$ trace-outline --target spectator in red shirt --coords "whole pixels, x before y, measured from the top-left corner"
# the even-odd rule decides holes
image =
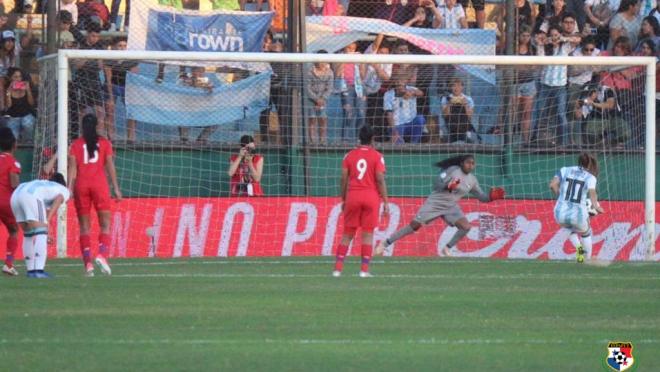
[[[263,196],[263,191],[261,187],[260,182],[262,176],[264,160],[263,156],[255,153],[255,145],[253,137],[249,135],[243,135],[240,140],[241,149],[238,154],[235,154],[230,157],[230,164],[228,174],[230,178],[230,192],[231,196]]]

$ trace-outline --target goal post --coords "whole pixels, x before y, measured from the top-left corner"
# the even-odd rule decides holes
[[[291,134],[292,142],[283,146],[298,146],[315,151],[324,150],[307,142],[304,103],[295,103],[304,100],[302,66],[316,62],[335,64],[403,64],[435,66],[471,66],[493,74],[499,69],[509,68],[513,70],[520,66],[607,66],[639,67],[644,70],[643,97],[633,97],[645,108],[636,116],[644,120],[644,176],[643,199],[644,212],[642,236],[646,259],[653,259],[655,254],[656,158],[656,124],[655,77],[656,59],[649,57],[539,57],[453,55],[449,56],[361,54],[221,53],[128,51],[60,50],[57,56],[57,97],[69,97],[69,77],[72,60],[96,60],[107,61],[114,60],[159,63],[174,63],[185,65],[224,63],[277,63],[301,67],[290,71],[301,71],[290,75],[288,83],[299,88],[291,99],[287,120],[301,120],[297,132]],[[57,99],[57,141],[58,171],[66,176],[67,154],[60,149],[68,149],[70,117],[69,99]],[[406,144],[399,147],[385,143],[377,146],[384,149],[386,160],[389,152],[401,155],[422,153],[439,157],[479,147],[424,143],[418,148],[411,144]],[[508,185],[513,189],[523,190],[520,195],[545,195],[537,189],[547,190],[546,184],[521,184],[515,179],[511,178]],[[58,252],[66,255],[66,211],[61,210],[59,215],[58,238]],[[290,196],[311,196],[305,182],[312,182],[307,174],[297,185],[285,187],[281,190],[291,190]],[[406,182],[414,183],[413,179],[405,181],[407,164],[398,164],[401,172],[395,176],[403,179],[399,188],[393,187],[394,194],[406,197]],[[286,166],[301,166],[324,167],[317,159],[308,164],[309,159],[304,158],[300,165],[294,163]],[[494,151],[507,152],[507,140],[502,140],[488,149]],[[325,182],[328,195],[336,194],[331,178],[313,182]],[[591,148],[607,160],[611,152],[608,148]],[[508,164],[515,172],[522,167],[513,160],[514,164]],[[557,153],[577,154],[576,149],[571,151],[557,150]],[[414,175],[426,182],[430,175]],[[628,158],[621,164],[634,164],[633,158]],[[634,184],[636,180],[627,178],[628,186]],[[323,169],[322,173],[333,172],[336,169]],[[336,146],[350,148],[345,142]],[[510,123],[510,127],[519,127],[519,123]],[[439,95],[432,101],[437,103],[441,100]],[[217,163],[224,167],[225,158]],[[433,79],[438,79],[435,67]],[[514,158],[525,158],[517,153]],[[400,226],[409,221],[399,221]],[[490,168],[498,164],[488,164]],[[628,174],[619,177],[632,177]],[[481,179],[481,183],[490,184]],[[484,137],[489,134],[481,133]]]

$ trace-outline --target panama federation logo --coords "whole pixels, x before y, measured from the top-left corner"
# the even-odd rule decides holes
[[[633,346],[631,342],[608,342],[608,353],[606,361],[607,365],[611,370],[616,371],[625,371],[630,369],[634,365],[635,359],[632,354]]]

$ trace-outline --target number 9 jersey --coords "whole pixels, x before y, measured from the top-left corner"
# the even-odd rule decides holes
[[[575,166],[561,168],[555,176],[559,179],[559,195],[554,210],[554,215],[556,220],[560,225],[571,228],[580,232],[584,232],[588,230],[589,226],[589,216],[587,208],[586,201],[589,196],[588,190],[596,190],[597,179],[592,174],[582,167]]]
[[[373,148],[369,146],[362,145],[348,152],[342,163],[342,168],[348,170],[348,181],[346,199],[344,206],[344,223],[347,231],[353,231],[358,228],[362,228],[365,231],[373,231],[378,224],[380,204],[380,195],[378,191],[376,173],[385,173],[386,170],[383,155]]]

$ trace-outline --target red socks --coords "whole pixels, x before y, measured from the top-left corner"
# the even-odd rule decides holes
[[[99,255],[104,256],[102,257],[107,258],[109,253],[110,241],[111,239],[109,234],[101,233],[99,236]]]
[[[86,235],[80,235],[80,248],[83,261],[85,265],[86,265],[91,262],[91,240],[89,235],[85,234]]]
[[[5,263],[9,268],[13,267],[14,257],[18,244],[18,240],[16,236],[10,236],[7,238],[6,249],[6,258]]]
[[[369,263],[371,259],[373,251],[373,249],[372,245],[365,245],[363,244],[361,248],[361,271],[364,272],[368,272],[369,270]]]
[[[336,256],[335,271],[342,271],[343,269],[344,260],[348,250],[348,246],[346,245],[341,245],[341,244],[337,247]]]

